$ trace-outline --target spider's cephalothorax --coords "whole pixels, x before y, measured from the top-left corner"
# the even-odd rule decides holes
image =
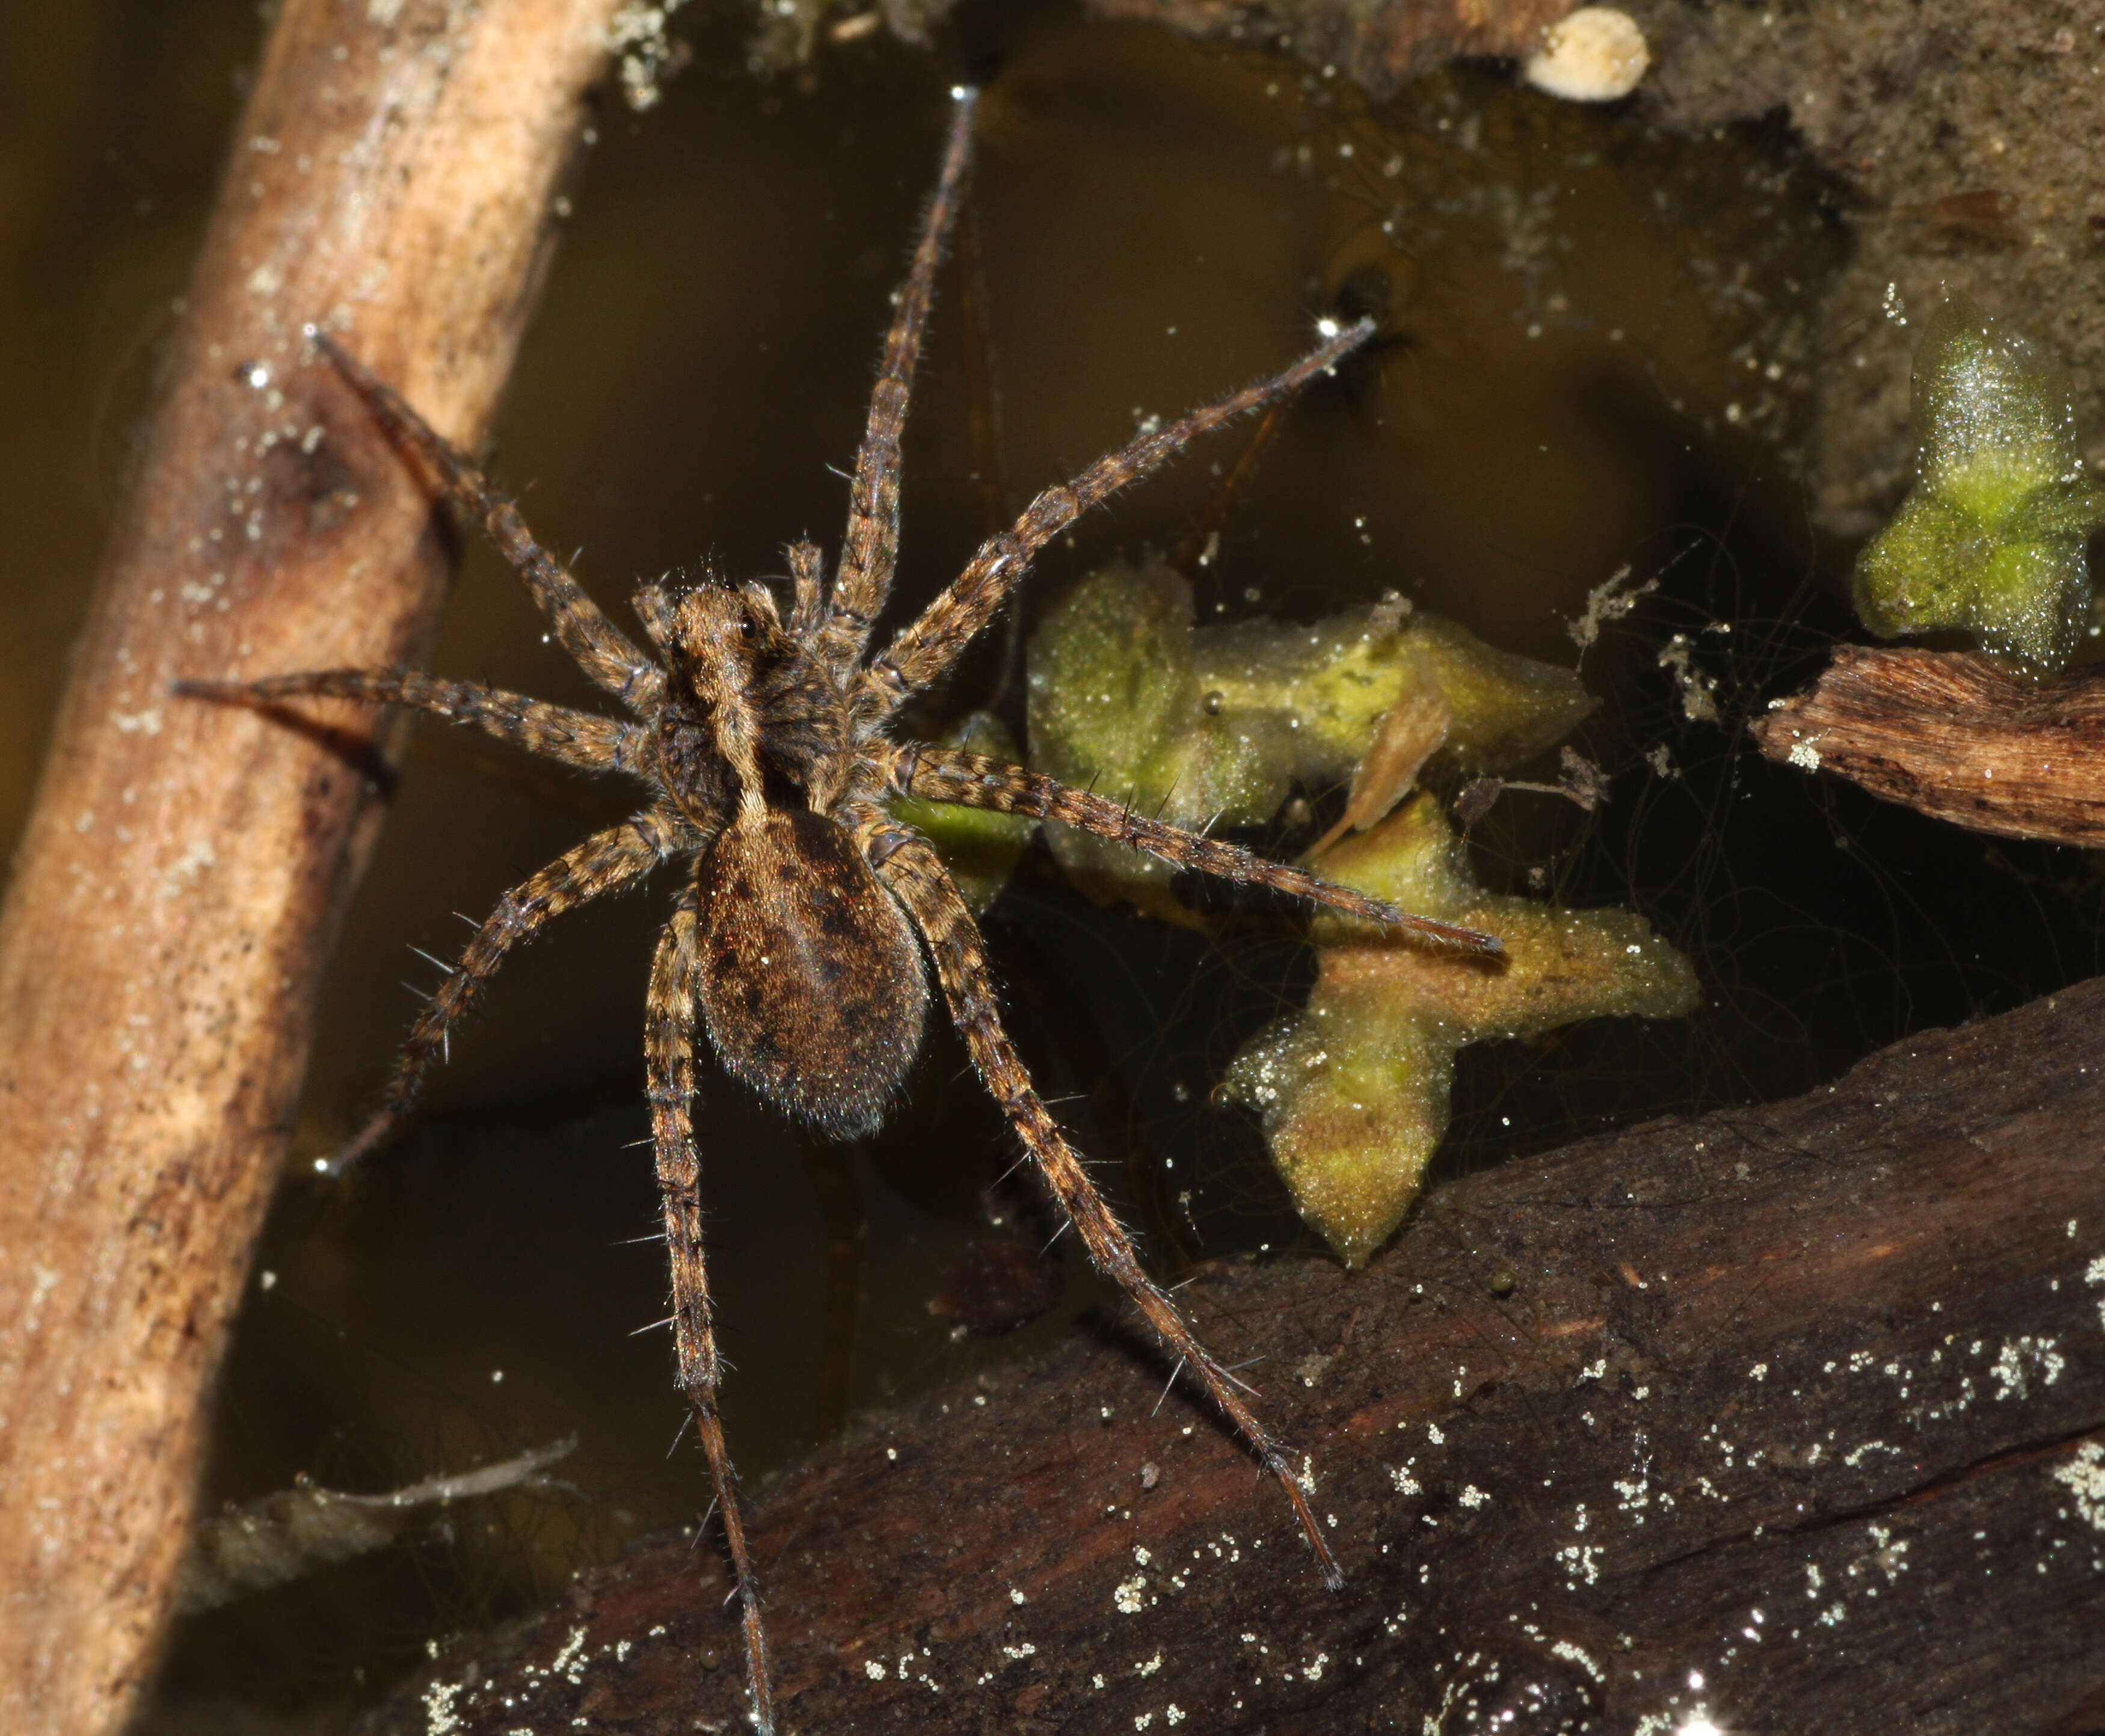
[[[1499,944],[1144,816],[1039,774],[956,749],[895,741],[891,723],[902,700],[940,680],[1026,574],[1036,552],[1085,511],[1227,419],[1284,399],[1372,335],[1370,321],[1329,331],[1319,347],[1280,374],[1134,440],[1035,499],[1011,528],[989,539],[947,590],[872,657],[867,642],[891,589],[898,533],[899,441],[936,268],[969,155],[974,96],[960,92],[941,177],[890,331],[856,467],[842,555],[829,583],[816,546],[792,546],[788,612],[766,584],[644,585],[635,601],[655,657],[627,638],[531,536],[509,499],[329,337],[310,333],[397,445],[484,522],[569,655],[630,714],[619,720],[409,670],[342,670],[182,686],[190,693],[266,705],[302,695],[401,704],[467,724],[570,766],[637,779],[646,798],[635,818],[594,835],[504,896],[415,1021],[377,1116],[337,1160],[340,1167],[373,1148],[399,1123],[450,1028],[508,953],[556,916],[677,860],[686,872],[655,951],[646,1002],[647,1090],[670,1265],[678,1376],[707,1459],[740,1597],[755,1727],[774,1729],[771,1681],[756,1583],[716,1401],[720,1375],[703,1244],[699,1161],[692,1133],[696,1023],[730,1073],[790,1113],[835,1136],[872,1130],[912,1064],[925,1023],[930,967],[979,1074],[1099,1266],[1128,1292],[1181,1370],[1187,1368],[1281,1487],[1330,1585],[1342,1577],[1284,1449],[1140,1264],[1133,1244],[1039,1098],[1003,1024],[979,929],[930,843],[889,811],[896,795],[1057,819],[1204,873],[1277,888],[1487,957]]]

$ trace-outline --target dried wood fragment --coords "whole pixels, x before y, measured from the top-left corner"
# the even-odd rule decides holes
[[[1210,1416],[1161,1392],[1164,1373],[1131,1339],[1106,1334],[865,1425],[757,1502],[754,1550],[766,1568],[786,1729],[813,1732],[1294,1732],[1472,1728],[1950,1733],[2093,1729],[2105,1695],[2105,981],[1974,1026],[1911,1038],[1799,1100],[1656,1123],[1472,1176],[1435,1192],[1395,1246],[1358,1277],[1323,1262],[1211,1268],[1179,1294],[1209,1340],[1237,1358],[1301,1447],[1348,1582],[1330,1596],[1248,1458]],[[740,1727],[735,1620],[715,1552],[673,1537],[580,1578],[550,1614],[443,1659],[358,1726],[363,1736],[422,1736],[436,1706],[462,1734],[588,1724],[638,1736]]]
[[[87,1736],[124,1725],[152,1664],[194,1495],[205,1405],[284,1144],[310,1036],[314,990],[374,813],[365,780],[339,751],[252,714],[173,699],[173,678],[400,661],[424,638],[443,591],[447,560],[427,495],[301,335],[306,321],[328,322],[457,441],[483,439],[542,271],[553,194],[575,150],[615,0],[285,1],[276,16],[109,548],[0,925],[0,1728],[25,1736]]]
[[[2017,682],[1982,656],[1905,648],[1881,649],[1844,645],[1811,691],[1791,698],[1750,726],[1763,754],[1772,759],[1835,773],[1884,798],[1971,830],[2089,847],[2105,845],[2105,665],[2080,669],[2054,687],[2036,687]]]

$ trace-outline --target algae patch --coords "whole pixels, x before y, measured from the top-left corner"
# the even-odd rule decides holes
[[[2091,615],[2091,589],[2084,544],[2105,519],[2105,492],[2086,478],[2069,389],[2063,371],[2033,343],[1960,293],[1949,293],[1926,324],[1914,360],[1913,390],[1920,445],[1916,483],[1890,524],[1865,547],[1856,566],[1853,598],[1863,625],[1884,638],[1955,629],[2017,673],[2036,681],[2051,678],[2067,665]]]

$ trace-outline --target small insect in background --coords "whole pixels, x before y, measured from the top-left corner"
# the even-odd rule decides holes
[[[987,539],[953,584],[874,656],[865,652],[892,588],[899,536],[900,443],[936,271],[969,163],[977,93],[959,90],[941,176],[890,329],[854,473],[843,552],[829,580],[817,546],[790,545],[786,581],[645,583],[633,593],[648,651],[622,633],[530,533],[512,502],[326,333],[308,333],[399,449],[487,528],[568,654],[629,714],[612,718],[412,670],[331,670],[244,682],[184,682],[183,693],[266,707],[306,696],[409,705],[576,768],[623,773],[644,786],[644,806],[505,893],[414,1022],[377,1115],[337,1159],[338,1170],[374,1149],[398,1126],[452,1029],[510,952],[556,917],[675,862],[684,875],[653,958],[645,1013],[647,1092],[670,1264],[678,1378],[706,1456],[740,1598],[755,1727],[775,1727],[761,1600],[717,1403],[720,1383],[693,1120],[696,1037],[704,1036],[728,1073],[797,1120],[834,1139],[878,1127],[918,1054],[929,1004],[928,966],[981,1078],[1098,1266],[1132,1297],[1180,1370],[1188,1367],[1283,1490],[1330,1585],[1343,1579],[1282,1446],[1141,1264],[1133,1244],[1039,1098],[1003,1025],[981,932],[932,845],[888,809],[898,796],[1058,820],[1191,870],[1277,889],[1482,957],[1499,953],[1496,937],[1427,919],[995,758],[892,737],[900,706],[943,678],[1013,591],[1045,543],[1115,490],[1151,472],[1202,432],[1286,398],[1372,336],[1372,320],[1328,330],[1321,346],[1281,373],[1134,440],[1036,498],[1010,528]]]

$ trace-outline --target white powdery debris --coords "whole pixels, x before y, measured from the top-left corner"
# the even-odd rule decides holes
[[[686,0],[662,0],[657,4],[630,4],[619,8],[607,26],[606,38],[610,51],[618,58],[624,99],[632,111],[641,113],[655,106],[662,98],[661,77],[677,65],[681,54],[667,34],[667,21]]]
[[[1990,1371],[1999,1384],[1995,1397],[2000,1401],[2028,1397],[2031,1375],[2036,1373],[2042,1385],[2055,1385],[2066,1366],[2065,1358],[2058,1353],[2056,1339],[2025,1335],[2004,1343]]]
[[[2071,1491],[2080,1518],[2094,1529],[2105,1533],[2105,1445],[2092,1440],[2081,1444],[2071,1461],[2054,1469],[2053,1478]]]
[[[454,1701],[461,1691],[461,1684],[435,1681],[425,1691],[423,1698],[427,1716],[427,1736],[449,1736],[463,1727],[454,1709]]]
[[[169,866],[157,893],[162,900],[172,900],[185,894],[203,871],[217,865],[216,851],[210,839],[200,839],[193,843]]]
[[[1549,1648],[1552,1653],[1576,1664],[1591,1676],[1597,1683],[1606,1684],[1607,1676],[1605,1670],[1592,1656],[1575,1644],[1567,1640],[1558,1640]]]

